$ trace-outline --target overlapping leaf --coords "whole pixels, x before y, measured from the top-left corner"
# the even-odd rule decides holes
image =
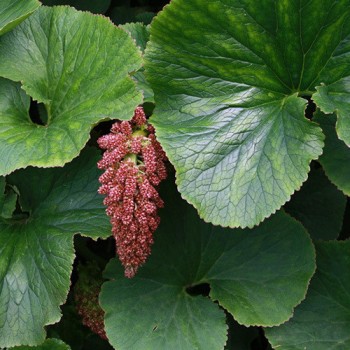
[[[16,85],[11,87],[9,83],[2,81],[0,85],[0,112],[1,118],[0,141],[0,158],[5,160],[0,163],[0,174],[6,174],[16,169],[31,165],[45,167],[62,165],[77,156],[89,138],[90,128],[104,118],[130,119],[135,108],[143,99],[128,74],[141,66],[141,54],[127,33],[117,28],[104,17],[81,12],[68,7],[58,7],[52,8],[42,7],[12,31],[0,38],[0,75],[15,81],[21,81],[25,92],[40,103],[45,105],[47,120],[41,126],[30,121],[28,114],[28,100]]]
[[[225,313],[213,301],[217,300],[219,304],[231,313],[239,323],[247,325],[277,325],[290,318],[294,307],[304,298],[309,280],[315,270],[314,250],[309,237],[301,225],[282,211],[253,230],[234,230],[215,227],[200,220],[194,209],[177,197],[166,193],[166,207],[162,214],[162,222],[157,233],[152,255],[146,264],[132,280],[126,279],[118,262],[114,260],[107,268],[106,277],[113,280],[104,284],[100,298],[101,304],[106,313],[105,322],[107,335],[111,344],[119,350],[172,349],[191,350],[195,349],[208,350],[223,349],[226,339]],[[202,296],[192,296],[185,290],[206,283],[210,285],[210,299]]]
[[[287,201],[292,193],[306,180],[310,161],[322,154],[323,136],[319,127],[304,118],[305,101],[301,97],[311,97],[322,83],[329,85],[341,80],[342,88],[333,85],[334,92],[343,92],[342,100],[333,98],[333,104],[339,111],[339,129],[343,138],[349,130],[347,126],[348,97],[347,78],[350,74],[349,36],[350,30],[350,8],[347,1],[273,1],[255,2],[232,0],[220,0],[213,2],[201,0],[175,0],[152,22],[150,46],[146,51],[146,71],[155,94],[156,108],[152,121],[156,128],[158,137],[177,171],[177,182],[183,197],[197,208],[201,217],[208,221],[225,226],[254,226],[272,213]],[[326,103],[322,96],[315,101],[321,104]]]
[[[20,192],[20,201],[23,212],[7,220],[0,219],[0,347],[8,347],[18,345],[33,345],[42,343],[45,338],[44,325],[55,323],[60,319],[59,305],[64,302],[70,285],[70,277],[74,255],[73,244],[73,234],[78,233],[95,238],[109,236],[110,226],[100,197],[97,193],[99,173],[96,168],[97,153],[90,150],[85,152],[77,159],[63,168],[49,169],[30,168],[19,171],[10,176],[9,182],[15,184]]]
[[[326,44],[330,43],[334,50],[327,63],[319,73],[318,80],[322,84],[317,88],[317,92],[313,98],[316,103],[324,113],[331,113],[335,112],[337,116],[337,122],[336,127],[339,138],[345,142],[350,147],[350,71],[349,67],[350,61],[350,20],[348,10],[343,13],[339,13],[339,18],[333,17],[331,11],[330,18],[334,21],[331,24],[332,29],[329,34],[333,33],[333,37],[324,38]],[[337,32],[333,31],[336,27],[340,28]],[[342,6],[349,6],[345,1]],[[320,54],[324,54],[321,50]]]
[[[321,113],[317,113],[315,121],[320,124],[326,136],[324,151],[319,160],[330,180],[341,190],[347,195],[350,195],[350,148],[342,141],[338,139],[335,128],[336,123],[336,119],[335,115],[325,115]]]
[[[346,198],[326,177],[322,169],[313,169],[309,174],[309,178],[303,185],[300,191],[294,194],[290,202],[286,203],[285,210],[301,222],[307,230],[313,239],[321,239],[328,240],[337,239],[342,228],[344,214],[346,203]]]
[[[27,1],[19,0],[2,0],[0,6],[0,35],[4,34],[12,29],[24,20],[29,16],[40,6],[40,2],[37,0],[25,0]]]
[[[314,100],[324,113],[332,113],[336,111],[338,119],[336,126],[337,133],[340,139],[342,140],[350,147],[350,79],[350,72],[347,72],[349,75],[348,77],[328,86],[322,86],[318,87],[318,92],[314,96]]]
[[[149,39],[149,26],[147,26],[142,23],[127,23],[123,25],[118,26],[128,32],[135,41],[138,47],[144,52],[147,43]]]
[[[274,348],[282,350],[298,350],[302,349],[315,350],[324,350],[335,349],[344,350],[350,348],[350,271],[350,241],[344,242],[325,242],[316,244],[317,256],[317,271],[311,282],[306,299],[296,309],[293,318],[288,322],[279,327],[266,329],[268,339]]]
[[[129,23],[118,26],[127,31],[135,41],[137,45],[143,53],[145,51],[146,45],[149,39],[149,27],[141,23]],[[153,91],[146,79],[144,75],[144,69],[142,68],[137,72],[135,73],[134,78],[136,79],[138,86],[143,92],[144,98],[144,102],[150,102],[154,103],[154,96]]]

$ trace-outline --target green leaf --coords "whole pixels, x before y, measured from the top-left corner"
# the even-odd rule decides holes
[[[343,79],[332,84],[328,86],[323,85],[317,88],[318,92],[313,97],[314,100],[324,113],[332,113],[336,111],[337,119],[336,128],[338,136],[342,140],[350,147],[350,116],[349,118],[350,110],[350,75],[347,79]]]
[[[149,39],[149,26],[145,26],[144,24],[140,23],[129,23],[118,26],[123,29],[129,33],[131,37],[135,40],[137,46],[144,52],[147,43]],[[137,83],[139,89],[143,91],[144,98],[144,102],[149,102],[154,103],[154,94],[152,89],[146,79],[144,73],[143,66],[139,71],[134,74],[134,77]]]
[[[320,124],[326,137],[324,150],[322,155],[319,160],[323,167],[328,178],[341,190],[347,195],[350,195],[350,149],[343,141],[339,140],[335,129],[336,121],[336,115],[325,115],[319,112],[314,119],[316,122]]]
[[[350,292],[350,241],[341,242],[322,242],[316,244],[317,256],[317,271],[311,282],[306,299],[296,309],[293,318],[282,326],[264,330],[273,348],[283,350],[298,350],[302,349],[315,350],[324,350],[335,349],[344,350],[350,348]]]
[[[204,220],[224,226],[237,227],[254,226],[280,208],[300,186],[306,180],[310,161],[322,154],[323,136],[319,127],[304,118],[305,97],[310,98],[322,83],[329,84],[349,76],[349,57],[350,9],[347,1],[324,0],[298,1],[272,1],[254,2],[234,0],[218,0],[214,2],[201,0],[173,0],[152,23],[150,42],[146,51],[146,75],[155,93],[156,110],[151,120],[156,129],[158,138],[177,172],[177,181],[180,192],[187,201],[195,206]],[[335,102],[336,108],[342,108]]]
[[[152,89],[145,77],[144,73],[144,69],[142,69],[140,70],[134,74],[134,77],[137,83],[138,88],[141,90],[142,90],[144,98],[144,103],[147,102],[155,104],[154,103],[154,94]]]
[[[234,230],[215,227],[200,220],[194,209],[180,199],[178,195],[167,193],[165,208],[162,212],[162,222],[156,234],[154,248],[149,260],[134,278],[129,280],[123,277],[123,270],[117,260],[113,260],[107,267],[105,277],[112,280],[103,285],[100,297],[101,306],[105,311],[105,329],[110,342],[114,347],[121,350],[156,349],[208,350],[223,349],[226,341],[225,314],[214,301],[231,313],[239,323],[247,325],[274,325],[282,323],[291,317],[294,308],[305,296],[308,283],[315,269],[314,248],[308,235],[301,225],[281,211],[253,230]],[[194,291],[204,285],[210,284],[210,298],[190,295]]]
[[[69,350],[71,349],[70,346],[69,346],[62,341],[57,339],[47,339],[43,344],[33,347],[28,346],[24,346],[14,347],[13,350]]]
[[[11,86],[5,79],[0,82],[0,113],[1,117],[0,146],[0,158],[5,160],[0,163],[0,174],[7,174],[16,169],[30,165],[44,167],[61,166],[77,156],[88,140],[91,128],[100,121],[109,118],[130,119],[136,106],[142,102],[142,97],[128,74],[141,66],[141,54],[125,31],[114,26],[107,18],[77,11],[68,7],[41,8],[11,32],[0,38],[0,75],[15,81],[21,81],[23,90],[34,99],[45,105],[48,117],[47,125],[39,125],[32,122],[28,116],[29,98],[23,94],[18,85]]]
[[[135,40],[136,44],[141,50],[143,53],[144,51],[147,43],[149,39],[149,26],[147,26],[141,23],[127,23],[123,25],[118,26],[128,32],[133,39]]]
[[[19,0],[2,0],[0,7],[0,35],[4,34],[12,29],[19,24],[29,16],[40,6],[40,2],[37,0],[25,0],[27,1]]]
[[[20,203],[24,211],[21,216],[15,216],[9,220],[0,220],[0,347],[9,347],[17,345],[37,345],[45,340],[44,326],[58,321],[61,316],[59,306],[64,303],[70,286],[70,277],[74,256],[73,235],[77,233],[95,238],[106,237],[110,234],[110,225],[102,201],[102,197],[97,194],[99,172],[96,167],[96,162],[99,156],[97,151],[87,150],[78,158],[63,168],[46,169],[30,168],[18,171],[9,177],[9,183],[16,184],[20,194]]]
[[[318,80],[321,84],[317,89],[317,93],[313,95],[313,99],[323,112],[327,113],[331,113],[335,112],[337,116],[336,130],[340,139],[350,146],[350,119],[349,115],[350,111],[350,71],[349,67],[350,61],[350,17],[349,19],[350,10],[345,2],[342,4],[334,4],[339,8],[344,7],[344,12],[338,14],[338,17],[331,18],[333,10],[328,17],[332,19],[331,27],[328,31],[328,38],[325,38],[325,44],[329,44],[333,51],[329,57],[327,63],[319,73]],[[324,55],[324,51],[319,53]]]
[[[346,198],[326,177],[322,169],[314,169],[309,174],[309,178],[304,184],[300,191],[294,194],[290,202],[286,203],[285,208],[286,211],[301,222],[308,231],[313,239],[320,239],[329,240],[336,239],[339,235],[342,228],[344,214],[346,203]]]
[[[146,25],[150,24],[152,21],[156,14],[157,13],[147,11],[145,12],[141,12],[136,15],[136,20],[145,24]]]
[[[219,307],[206,298],[195,298],[187,295],[180,284],[166,284],[155,275],[155,280],[151,276],[145,277],[135,277],[133,281],[123,279],[123,274],[116,261],[112,262],[109,267],[111,277],[118,278],[118,281],[107,283],[100,296],[101,304],[107,313],[105,320],[105,327],[109,341],[114,348],[122,350],[166,349],[173,350],[177,349],[188,350],[197,349],[210,350],[223,349],[226,341],[227,327],[225,323],[225,314]],[[175,265],[168,271],[177,273]]]
[[[318,127],[307,121],[302,116],[305,104],[295,95],[280,101],[276,101],[251,108],[243,108],[232,118],[233,109],[217,111],[225,107],[218,107],[218,102],[195,102],[187,113],[198,114],[192,118],[178,116],[170,123],[170,118],[151,118],[152,124],[156,126],[158,138],[177,171],[177,181],[180,191],[188,202],[194,205],[203,219],[217,225],[236,227],[252,227],[274,212],[289,199],[291,194],[306,180],[310,160],[317,158],[322,151],[322,135]],[[210,122],[215,117],[215,123]]]

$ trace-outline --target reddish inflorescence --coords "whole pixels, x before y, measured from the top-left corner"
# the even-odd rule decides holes
[[[145,114],[142,108],[138,106],[131,121],[124,121],[114,123],[109,134],[102,136],[98,141],[99,147],[105,150],[103,157],[98,163],[98,168],[106,170],[99,178],[101,185],[99,193],[105,195],[104,203],[107,207],[106,212],[111,218],[112,232],[116,240],[117,254],[125,269],[125,276],[130,278],[134,276],[138,268],[144,263],[151,252],[151,246],[153,242],[153,234],[160,222],[157,209],[163,207],[163,202],[158,193],[157,186],[167,176],[165,164],[166,156],[155,137],[154,128],[147,122]]]
[[[101,277],[96,275],[96,270],[89,266],[85,271],[81,272],[79,279],[74,289],[75,300],[78,314],[82,317],[82,323],[89,328],[93,332],[99,335],[103,339],[107,340],[107,338],[104,327],[104,312],[100,306],[98,300],[99,295],[103,281]]]

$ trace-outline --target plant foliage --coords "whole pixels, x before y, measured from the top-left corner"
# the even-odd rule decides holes
[[[167,0],[43,0],[44,7],[36,0],[2,0],[0,4],[0,348],[19,350],[163,350],[302,350],[350,349],[350,239],[350,0],[253,1],[249,0],[173,0],[166,6]],[[142,125],[124,144],[127,123],[142,106],[157,140],[157,151],[166,153],[168,177],[160,187],[160,196],[164,200],[159,227],[147,236],[153,251],[145,264],[126,278],[115,249],[136,257],[142,253],[142,236],[128,226],[132,216],[136,227],[149,227],[152,209],[149,194],[143,193],[149,207],[139,208],[142,184],[123,180],[122,172],[115,178],[120,156],[127,163],[136,158],[140,179],[148,166],[160,172],[156,152],[148,158],[129,145],[134,137],[148,145]],[[97,192],[101,183],[110,186],[106,202],[114,226],[123,226],[123,231],[138,252],[120,234],[120,227],[114,227],[115,242],[102,196]],[[116,160],[101,167],[107,172],[102,179],[97,165],[109,158]],[[103,157],[97,145],[108,139],[109,144]],[[126,213],[127,192],[136,198]],[[111,125],[117,125],[122,132],[110,134]],[[151,196],[158,196],[155,186]]]
[[[142,101],[141,96],[128,74],[141,66],[140,53],[126,33],[112,25],[107,19],[76,11],[69,7],[58,7],[52,8],[42,7],[36,13],[7,35],[0,38],[0,75],[14,81],[21,81],[22,89],[7,80],[1,82],[6,85],[1,89],[5,95],[0,106],[1,124],[0,138],[1,154],[6,160],[0,168],[0,174],[6,175],[16,169],[31,165],[44,167],[53,166],[61,166],[76,157],[89,139],[89,133],[93,125],[104,119],[111,118],[127,119],[131,117],[136,106]],[[42,119],[43,126],[28,120],[29,96],[45,106],[45,115]],[[36,152],[27,152],[28,148]],[[16,91],[21,95],[15,97]]]
[[[283,1],[275,5],[275,1],[266,1],[255,6],[248,2],[222,0],[213,2],[175,0],[153,22],[151,32],[152,39],[147,52],[147,68],[150,81],[156,95],[156,109],[152,121],[156,128],[159,139],[177,171],[177,181],[181,194],[199,210],[200,215],[207,221],[225,226],[236,227],[254,226],[280,208],[300,186],[306,180],[310,161],[321,156],[324,137],[319,126],[304,117],[306,102],[302,97],[312,97],[322,110],[328,113],[337,109],[338,121],[338,133],[346,143],[347,117],[343,112],[347,102],[329,96],[338,96],[348,76],[348,37],[350,30],[348,2],[318,1],[305,2]],[[312,13],[314,17],[310,18],[303,13]]]
[[[2,321],[0,332],[1,345],[6,347],[23,344],[33,345],[44,341],[45,337],[43,326],[57,322],[60,318],[59,306],[65,301],[70,285],[70,277],[74,257],[73,234],[78,233],[96,238],[108,236],[110,229],[109,220],[105,217],[101,197],[97,192],[98,185],[97,178],[99,173],[95,166],[97,158],[96,151],[88,150],[77,159],[65,167],[50,169],[28,168],[15,173],[9,177],[9,183],[16,183],[20,193],[19,202],[23,212],[11,218],[0,222],[1,237],[0,274],[1,291],[0,298],[0,306]],[[40,189],[32,184],[40,184]]]
[[[268,326],[279,325],[291,317],[293,309],[305,296],[306,287],[314,271],[314,251],[311,241],[302,226],[283,212],[277,214],[270,220],[253,230],[231,230],[204,223],[190,206],[169,191],[163,196],[168,199],[162,218],[162,222],[150,260],[133,280],[122,279],[123,273],[114,260],[106,269],[106,277],[113,280],[105,284],[101,297],[101,304],[106,312],[106,330],[112,345],[117,349],[194,349],[222,349],[226,341],[225,315],[222,309],[208,299],[201,296],[195,297],[189,292],[199,285],[209,284],[210,290],[209,297],[230,312],[240,324],[248,325],[263,325]],[[286,256],[283,264],[278,266],[279,254]],[[137,324],[132,333],[126,332],[133,324]],[[114,333],[115,327],[124,331]],[[292,288],[289,282],[292,278],[294,282]],[[263,271],[257,270],[255,266],[260,266]]]

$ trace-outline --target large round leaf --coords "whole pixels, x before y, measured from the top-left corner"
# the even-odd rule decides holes
[[[97,194],[99,172],[95,167],[99,152],[85,151],[78,159],[63,168],[49,169],[29,168],[16,172],[10,176],[9,182],[17,185],[20,193],[20,203],[24,213],[9,220],[0,220],[0,347],[8,347],[18,345],[33,345],[42,343],[45,338],[44,325],[55,323],[61,318],[59,305],[64,303],[70,284],[70,277],[74,257],[73,234],[78,233],[95,238],[108,236],[110,232],[110,225],[103,206],[101,196]]]
[[[19,0],[1,0],[0,9],[0,35],[4,34],[12,29],[24,20],[29,16],[40,6],[40,2],[37,0],[25,0],[27,1]]]
[[[330,180],[341,190],[347,195],[350,195],[350,148],[341,140],[337,137],[336,128],[336,115],[326,115],[319,112],[316,116],[315,120],[320,124],[326,136],[324,151],[319,160]]]
[[[103,285],[100,300],[102,306],[106,313],[105,326],[109,340],[114,347],[121,350],[175,349],[190,350],[196,349],[207,350],[223,349],[226,339],[225,313],[212,301],[216,301],[233,315],[239,323],[247,325],[274,325],[282,323],[291,317],[294,308],[305,296],[308,283],[315,269],[314,249],[310,239],[301,225],[281,211],[253,230],[234,230],[215,227],[200,220],[194,209],[174,195],[168,193],[165,197],[166,206],[162,214],[162,222],[156,234],[154,247],[150,259],[134,278],[130,280],[123,277],[123,270],[115,259],[107,268],[106,277],[113,280]],[[210,298],[190,295],[203,284],[210,284]]]
[[[0,83],[1,102],[0,107],[1,122],[0,141],[0,157],[7,160],[0,163],[0,174],[6,174],[16,169],[31,165],[45,167],[62,165],[77,156],[89,138],[89,133],[93,125],[106,118],[130,119],[135,108],[142,100],[141,93],[137,91],[134,83],[128,74],[141,66],[141,55],[134,43],[126,32],[116,27],[106,18],[78,11],[68,7],[57,7],[53,8],[41,7],[38,11],[12,31],[0,38],[0,75],[15,81],[21,81],[23,90],[35,100],[45,104],[48,120],[41,126],[28,120],[27,107],[29,103],[17,87],[9,88],[7,83]],[[16,95],[11,95],[11,90],[17,90]],[[15,110],[17,105],[21,105],[21,110]],[[6,110],[13,105],[10,111]]]
[[[272,345],[275,349],[286,350],[298,350],[302,349],[313,350],[330,350],[328,349],[341,350],[350,349],[350,293],[350,241],[344,242],[325,242],[316,244],[317,256],[317,270],[315,275],[311,281],[306,299],[296,309],[293,318],[288,322],[279,327],[266,329],[267,336]]]
[[[146,51],[146,71],[155,94],[156,108],[152,121],[156,128],[158,137],[177,172],[177,182],[183,197],[197,208],[201,217],[207,221],[225,226],[253,226],[275,211],[290,198],[291,194],[306,180],[310,161],[318,158],[322,151],[323,136],[319,127],[304,118],[305,101],[300,96],[311,97],[321,83],[329,84],[350,75],[349,47],[350,9],[348,1],[271,1],[256,2],[233,0],[218,0],[214,2],[202,0],[173,0],[153,22],[151,29],[151,40]],[[347,99],[334,101],[335,108],[341,107],[345,126]],[[344,90],[344,97],[349,93]]]

